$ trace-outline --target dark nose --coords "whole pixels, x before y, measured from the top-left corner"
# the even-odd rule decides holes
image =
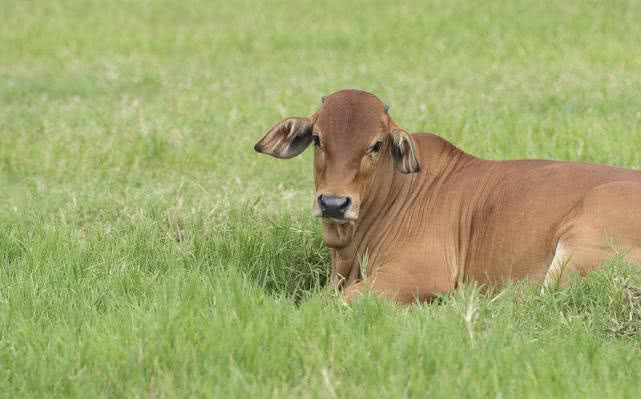
[[[351,203],[351,198],[349,197],[326,195],[323,194],[318,197],[319,206],[323,217],[330,217],[339,219],[344,218],[344,214],[346,210],[350,207]]]

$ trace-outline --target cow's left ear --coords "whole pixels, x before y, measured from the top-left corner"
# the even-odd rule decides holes
[[[254,147],[257,152],[266,154],[283,159],[288,159],[296,156],[303,152],[312,141],[312,129],[313,125],[312,120],[308,117],[292,117],[281,121],[271,128],[268,132]]]
[[[400,128],[393,128],[391,132],[392,142],[392,152],[396,168],[403,174],[414,173],[418,172],[420,169],[420,165],[418,161],[418,156],[415,144],[413,138],[404,130]]]

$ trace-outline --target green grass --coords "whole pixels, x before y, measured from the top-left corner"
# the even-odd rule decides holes
[[[286,163],[253,153],[253,145],[271,125],[285,116],[312,114],[320,104],[320,96],[345,87],[370,90],[389,103],[396,122],[411,131],[435,131],[470,153],[491,159],[546,158],[599,162],[641,168],[641,1],[452,1],[408,2],[358,1],[297,2],[125,1],[0,1],[0,397],[342,397],[637,397],[641,387],[641,274],[617,258],[601,272],[541,296],[536,285],[518,284],[494,298],[468,286],[435,304],[401,308],[367,297],[348,308],[325,285],[330,260],[309,210],[313,185],[310,153]]]

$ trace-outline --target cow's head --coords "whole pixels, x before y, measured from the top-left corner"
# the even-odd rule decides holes
[[[394,172],[394,167],[401,173],[414,173],[420,169],[414,141],[406,131],[398,127],[389,116],[387,106],[371,93],[353,90],[343,90],[324,97],[319,111],[308,117],[294,117],[285,119],[274,126],[254,147],[256,151],[285,159],[291,158],[301,153],[312,143],[314,150],[314,171],[316,192],[313,203],[313,214],[323,220],[323,240],[327,246],[340,248],[348,244],[358,222],[362,206],[378,185],[383,184]]]

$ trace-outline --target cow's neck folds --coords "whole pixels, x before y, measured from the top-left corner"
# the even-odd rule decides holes
[[[367,200],[362,203],[359,220],[355,223],[350,242],[346,246],[332,249],[332,283],[334,287],[345,288],[363,278],[360,261],[366,256],[368,265],[376,264],[380,255],[381,249],[378,242],[386,227],[380,225],[398,212],[399,206],[408,195],[408,191],[412,186],[407,180],[415,180],[417,176],[402,175],[391,168],[382,169],[380,174],[372,180],[378,183],[369,187]],[[395,223],[388,223],[389,226]]]
[[[356,223],[352,238],[347,246],[332,249],[332,283],[334,287],[345,288],[363,278],[360,262],[363,256],[367,256],[369,274],[373,272],[383,263],[387,245],[400,245],[396,238],[404,223],[413,220],[412,210],[420,209],[423,215],[430,214],[429,204],[434,199],[427,195],[418,194],[430,192],[432,187],[440,185],[460,167],[465,165],[471,157],[439,137],[438,140],[422,147],[422,173],[404,175],[391,168],[383,169],[384,174],[375,177],[376,185],[370,188],[368,198],[361,206],[360,218]],[[422,198],[422,205],[416,208],[413,203],[418,198]],[[409,223],[419,227],[421,223]]]

